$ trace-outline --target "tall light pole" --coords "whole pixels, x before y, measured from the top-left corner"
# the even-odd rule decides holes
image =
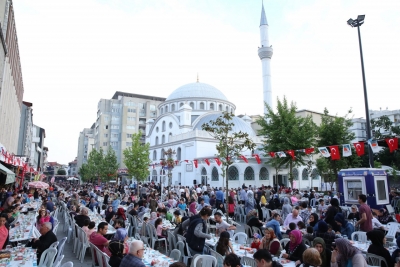
[[[366,85],[363,57],[361,38],[360,31],[360,26],[364,23],[365,15],[358,15],[357,19],[354,20],[350,18],[347,22],[348,25],[352,27],[357,27],[358,33],[359,45],[361,62],[362,74],[363,83],[364,95],[365,108],[366,118],[366,124],[367,140],[370,140],[371,138],[370,120],[368,103],[368,99]],[[372,149],[367,143],[368,150],[369,160],[370,167],[373,168],[374,166],[374,159]]]

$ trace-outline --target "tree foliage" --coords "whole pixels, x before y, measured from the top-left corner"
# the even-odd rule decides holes
[[[161,166],[164,168],[167,168],[168,172],[168,186],[171,186],[172,182],[172,170],[173,170],[175,166],[175,162],[174,157],[176,155],[176,151],[171,148],[170,148],[166,150],[162,156],[163,158],[161,162]]]
[[[57,175],[66,175],[66,170],[62,168],[61,168],[57,170]]]
[[[144,181],[148,177],[150,173],[149,168],[150,163],[151,163],[149,150],[150,144],[148,143],[143,144],[140,140],[142,134],[140,131],[137,133],[132,135],[132,147],[127,148],[123,151],[124,159],[124,163],[127,168],[130,175],[134,176],[137,181]]]
[[[110,147],[109,147],[106,154],[104,154],[104,150],[101,148],[98,150],[94,149],[90,152],[87,163],[82,164],[81,169],[80,167],[79,173],[83,181],[96,180],[107,181],[112,179],[116,177],[118,168],[118,164],[116,155],[114,150]]]
[[[311,116],[303,117],[298,117],[296,113],[297,109],[296,105],[292,102],[289,104],[285,96],[282,101],[277,100],[277,111],[276,113],[266,104],[267,113],[257,121],[262,129],[258,132],[265,137],[263,149],[266,153],[271,152],[294,150],[295,156],[293,159],[289,155],[279,160],[272,159],[267,162],[270,164],[275,164],[275,160],[282,166],[286,165],[289,169],[289,180],[293,186],[293,168],[297,166],[302,166],[306,164],[304,157],[305,153],[297,150],[313,147],[316,141],[316,125],[312,120]]]
[[[227,112],[223,112],[222,115],[213,121],[211,121],[202,125],[202,130],[206,131],[213,137],[217,140],[216,148],[217,152],[216,156],[220,159],[222,167],[222,176],[226,183],[225,190],[226,188],[226,199],[228,199],[229,192],[228,191],[229,185],[228,180],[226,176],[227,171],[232,164],[234,163],[234,159],[238,157],[247,150],[253,151],[256,145],[249,137],[248,133],[245,133],[241,131],[237,132],[231,132],[234,125],[232,120],[235,114]]]
[[[349,130],[353,123],[349,117],[352,112],[351,110],[343,117],[329,115],[329,111],[325,108],[320,125],[318,128],[318,134],[319,138],[317,144],[319,147],[323,147],[333,145],[349,144],[355,138],[355,134]],[[317,160],[317,167],[320,174],[324,179],[324,181],[330,183],[332,188],[332,184],[337,181],[337,177],[339,169],[357,167],[361,166],[361,159],[356,154],[355,150],[352,147],[352,155],[348,157],[341,157],[340,160],[330,160],[332,159],[323,157]]]

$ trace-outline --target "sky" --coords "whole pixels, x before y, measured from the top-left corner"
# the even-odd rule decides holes
[[[24,85],[24,101],[33,103],[33,122],[46,130],[45,146],[49,148],[49,160],[65,164],[74,160],[77,154],[79,132],[95,123],[98,101],[103,98],[110,99],[116,91],[166,97],[177,88],[185,84],[195,82],[198,74],[200,81],[214,86],[224,93],[236,106],[236,114],[258,115],[263,113],[261,63],[256,52],[260,45],[259,28],[261,12],[261,0],[30,0],[13,0]],[[284,97],[296,103],[297,108],[321,112],[327,107],[331,115],[345,115],[351,107],[355,118],[365,117],[364,97],[357,29],[347,25],[347,20],[365,14],[365,23],[360,27],[364,59],[366,82],[370,109],[399,109],[398,91],[400,52],[400,1],[346,0],[263,0],[269,27],[269,39],[274,51],[271,64],[273,102]]]

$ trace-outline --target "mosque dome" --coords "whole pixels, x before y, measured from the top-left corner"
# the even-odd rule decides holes
[[[216,88],[208,84],[197,82],[196,83],[192,83],[184,85],[180,87],[175,90],[167,97],[166,101],[169,101],[178,99],[201,98],[209,98],[221,100],[226,101],[228,101],[227,97],[219,90]]]
[[[238,132],[240,131],[246,133],[251,137],[256,137],[256,135],[254,131],[250,125],[240,118],[235,116],[231,119],[234,124],[234,125],[231,132]],[[223,114],[221,113],[213,113],[203,116],[205,117],[201,117],[194,127],[193,129],[202,130],[202,125],[205,123],[209,123],[210,121],[214,121]]]

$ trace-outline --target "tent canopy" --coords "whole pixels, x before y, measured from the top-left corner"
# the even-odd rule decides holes
[[[15,182],[15,173],[14,173],[10,170],[1,164],[0,165],[0,172],[6,175],[6,180],[5,184],[9,184]]]

